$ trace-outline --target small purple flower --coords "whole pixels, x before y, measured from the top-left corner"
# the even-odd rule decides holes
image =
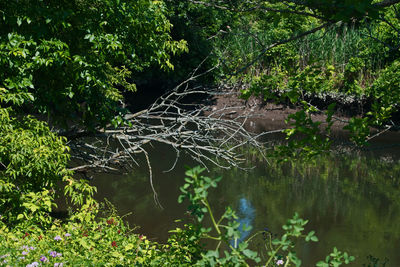
[[[34,267],[39,266],[39,263],[37,262],[33,262],[30,264],[26,265],[26,267]]]
[[[285,262],[281,259],[277,261],[276,264],[277,265],[283,265],[284,263]]]
[[[49,255],[54,258],[57,257],[61,257],[62,255],[62,253],[59,253],[55,251],[51,251],[50,250]]]
[[[19,257],[19,260],[24,260],[25,258],[26,257],[23,256]]]
[[[22,254],[23,255],[27,255],[28,253],[28,251],[24,251],[26,250],[22,251],[21,255]]]
[[[63,239],[58,235],[54,237],[54,240],[59,241],[60,241]]]
[[[29,248],[28,246],[24,245],[24,247],[23,245],[21,249],[26,250],[30,249]]]
[[[41,256],[40,261],[43,262],[47,262],[48,261],[47,257],[43,256]]]
[[[31,250],[35,250],[35,247],[31,246],[28,248]]]
[[[54,267],[62,267],[63,265],[63,263],[56,263],[55,262]]]
[[[70,233],[66,233],[65,236],[66,237],[70,237],[72,235]]]

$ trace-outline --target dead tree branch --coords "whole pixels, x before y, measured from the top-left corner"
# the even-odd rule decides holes
[[[107,128],[102,131],[93,133],[91,137],[72,139],[68,144],[72,150],[72,157],[83,164],[71,169],[78,172],[97,171],[116,172],[114,171],[124,172],[138,164],[138,154],[144,154],[149,164],[148,154],[149,144],[159,143],[168,145],[176,151],[176,159],[172,167],[176,166],[177,161],[182,152],[186,152],[195,160],[206,167],[210,162],[221,168],[239,167],[244,158],[240,152],[240,148],[250,145],[263,151],[263,143],[259,140],[261,135],[257,135],[248,131],[245,126],[249,115],[238,115],[232,119],[232,114],[244,107],[224,107],[218,110],[210,111],[207,105],[190,103],[184,100],[189,97],[196,96],[211,97],[216,93],[199,88],[190,90],[177,88],[162,96],[146,110],[133,114],[129,114],[125,116],[126,121],[131,123],[132,127]]]

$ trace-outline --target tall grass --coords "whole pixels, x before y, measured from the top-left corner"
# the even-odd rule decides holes
[[[364,27],[356,27],[352,25],[338,25],[340,26],[335,26],[325,31],[320,31],[297,41],[296,46],[301,57],[300,65],[303,66],[312,62],[326,62],[335,66],[337,70],[344,72],[346,64],[347,64],[350,58],[360,56],[367,51],[384,51],[380,48],[380,44],[371,40],[368,40],[367,33],[367,29]],[[384,52],[377,54],[376,53],[368,55],[368,63],[366,67],[371,68],[375,70],[383,68],[386,56]]]
[[[284,64],[296,65],[301,69],[308,65],[316,62],[334,65],[337,72],[344,72],[346,65],[351,57],[364,57],[366,62],[365,68],[372,72],[383,68],[386,62],[387,55],[380,44],[367,37],[368,33],[367,27],[342,24],[334,26],[324,31],[319,31],[296,41],[277,48],[263,56],[248,69],[246,71],[247,74],[256,74],[262,72],[267,72],[272,68]],[[276,36],[276,30],[272,29],[255,29],[250,25],[243,25],[242,28],[235,29],[224,33],[222,38],[217,39],[215,45],[220,56],[222,57],[226,67],[231,71],[240,68],[258,57],[263,49],[268,45],[278,40]]]

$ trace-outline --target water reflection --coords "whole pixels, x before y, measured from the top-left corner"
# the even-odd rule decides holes
[[[230,241],[231,245],[235,248],[242,242],[248,238],[251,232],[253,220],[254,220],[256,211],[250,202],[250,201],[245,198],[239,198],[238,217],[237,222],[241,223],[240,224],[239,229],[240,233],[240,237],[237,239]]]
[[[240,223],[251,225],[254,231],[262,230],[267,225],[272,232],[278,234],[282,233],[281,225],[297,211],[302,218],[309,220],[306,231],[315,230],[320,242],[311,244],[299,244],[297,253],[303,261],[303,266],[312,266],[331,252],[334,246],[343,251],[348,251],[357,258],[356,267],[368,262],[367,258],[370,254],[379,259],[389,258],[388,266],[400,266],[400,181],[400,162],[392,157],[392,161],[384,161],[366,154],[321,157],[310,163],[257,163],[257,158],[251,163],[257,167],[247,172],[236,169],[225,171],[215,168],[208,176],[224,176],[220,185],[209,192],[209,200],[216,214],[222,214],[226,206],[231,206],[238,212]],[[166,160],[174,158],[165,156],[168,151],[161,153],[160,147],[155,149],[151,159],[159,164],[153,166],[154,183],[164,210],[158,209],[154,203],[146,169],[136,171],[130,175],[118,177],[100,176],[94,179],[98,189],[98,198],[106,197],[115,204],[121,213],[134,212],[128,219],[130,223],[142,226],[138,231],[158,241],[166,240],[168,231],[177,227],[174,219],[187,217],[185,212],[186,207],[177,203],[179,188],[184,182],[184,168],[180,167],[169,173],[162,173],[173,163]],[[248,237],[252,233],[243,231],[238,242]],[[262,240],[252,243],[254,250],[262,246]],[[192,162],[185,163],[194,167]]]

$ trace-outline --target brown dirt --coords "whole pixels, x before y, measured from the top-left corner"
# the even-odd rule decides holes
[[[216,112],[224,110],[226,111],[228,117],[235,118],[239,116],[244,116],[248,117],[251,125],[256,125],[266,130],[275,130],[285,128],[289,128],[285,121],[288,117],[288,115],[293,114],[301,109],[281,104],[277,104],[270,102],[266,102],[259,98],[255,97],[250,97],[248,100],[240,99],[238,93],[234,92],[227,92],[216,95],[211,101],[210,112]],[[338,130],[343,128],[346,124],[344,123],[350,118],[343,116],[334,116],[338,119],[334,123],[332,129]],[[311,116],[314,121],[326,122],[326,116],[322,111],[321,114],[315,114]],[[256,132],[260,132],[261,129],[255,129]]]

